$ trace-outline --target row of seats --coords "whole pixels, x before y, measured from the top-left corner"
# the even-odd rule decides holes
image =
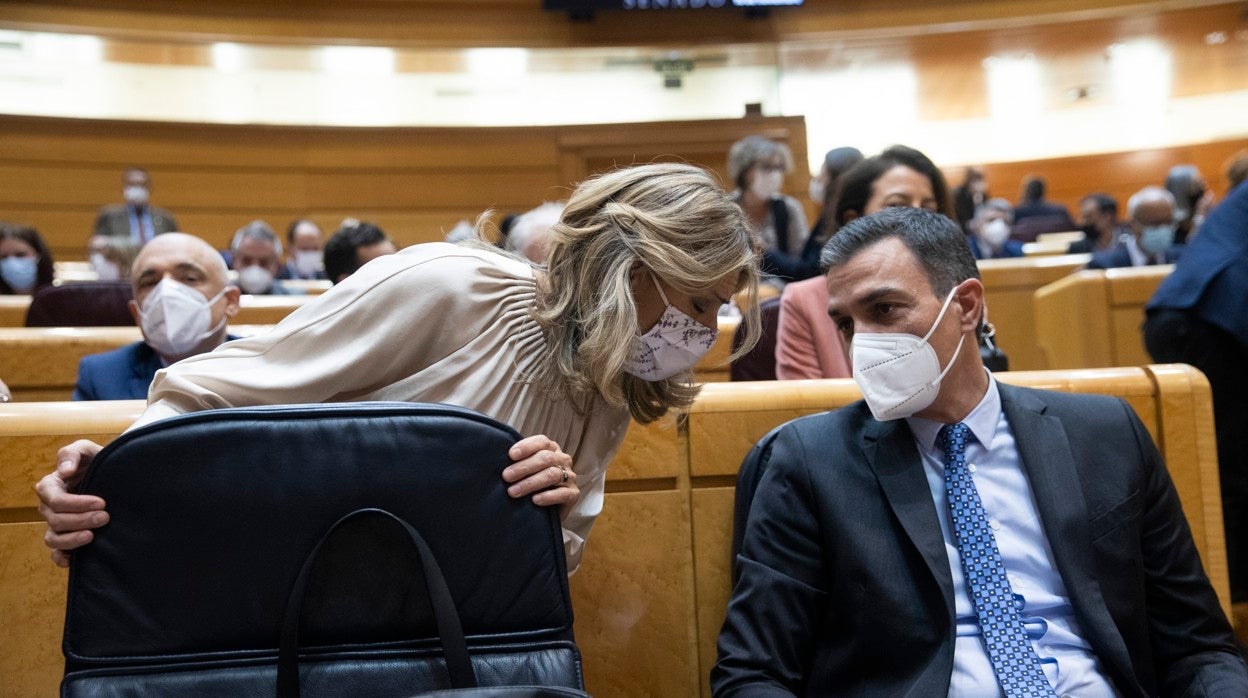
[[[1019,260],[988,260],[980,263],[986,281],[988,306],[998,332],[997,341],[1007,351],[1013,369],[1056,368],[1064,369],[1138,365],[1148,362],[1140,332],[1144,304],[1173,267],[1165,266],[1073,272],[1083,256],[1038,258],[1023,266]],[[67,400],[72,393],[78,362],[84,355],[113,349],[140,339],[138,328],[7,328],[0,324],[0,373],[18,401]],[[257,333],[306,300],[302,297],[244,296],[244,304],[230,331],[242,336]],[[739,321],[733,318],[721,318],[719,340],[694,369],[700,382],[728,381],[732,337]]]
[[[769,430],[789,419],[845,405],[860,397],[851,380],[812,381],[708,384],[684,420],[669,419],[644,427],[634,424],[608,473],[605,509],[593,529],[581,569],[572,579],[577,639],[583,651],[588,691],[597,696],[707,696],[707,676],[715,655],[715,641],[730,591],[730,557],[735,472],[748,449]],[[90,404],[16,403],[0,406],[0,540],[0,611],[14,639],[0,655],[0,671],[6,695],[53,694],[62,671],[59,647],[67,574],[49,563],[30,486],[49,469],[56,448],[79,436],[106,443],[124,429],[144,408],[141,400]],[[1147,366],[1139,368],[1005,373],[999,377],[1009,383],[1066,391],[1100,393],[1124,397],[1141,417],[1166,458],[1203,561],[1225,608],[1230,608],[1209,386],[1204,376],[1187,366]]]

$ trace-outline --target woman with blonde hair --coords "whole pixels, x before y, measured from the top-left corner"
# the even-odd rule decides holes
[[[158,373],[149,394],[149,406],[135,426],[189,411],[243,405],[384,400],[448,403],[473,409],[513,426],[527,437],[511,449],[514,462],[504,472],[509,494],[545,506],[560,505],[569,570],[576,570],[586,535],[602,504],[606,468],[623,438],[631,416],[644,424],[691,403],[699,388],[690,383],[692,367],[714,341],[717,310],[737,292],[757,296],[757,267],[748,224],[711,175],[691,165],[656,164],[614,171],[583,182],[572,195],[561,220],[552,230],[550,262],[544,269],[485,245],[436,243],[414,246],[375,260],[262,335],[231,342],[210,353],[184,360]],[[107,521],[102,501],[67,491],[99,447],[82,440],[61,450],[58,469],[37,486],[55,562],[68,564],[67,551],[91,541],[91,530]],[[744,319],[757,337],[757,317],[751,312]]]

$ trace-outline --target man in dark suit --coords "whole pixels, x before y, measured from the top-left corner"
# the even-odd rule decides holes
[[[1102,269],[1175,263],[1184,252],[1185,245],[1175,242],[1176,226],[1174,219],[1175,203],[1173,195],[1161,187],[1148,186],[1134,194],[1128,201],[1128,226],[1125,234],[1111,247],[1093,252],[1088,269]]]
[[[146,398],[151,381],[158,370],[189,356],[211,350],[232,337],[227,334],[226,324],[239,308],[239,289],[227,283],[227,271],[223,259],[210,245],[196,237],[179,233],[170,233],[159,237],[144,247],[134,262],[131,279],[134,297],[129,303],[131,314],[143,332],[144,340],[108,352],[84,357],[80,362],[77,381],[73,395],[73,400],[109,400]]]
[[[956,223],[921,209],[890,209],[849,223],[826,245],[831,317],[852,348],[852,362],[866,401],[792,422],[776,432],[749,516],[737,565],[738,578],[719,641],[719,660],[710,677],[715,695],[1050,696],[1248,695],[1248,673],[1200,561],[1175,490],[1146,430],[1125,402],[1107,397],[1063,394],[998,385],[973,349],[986,311],[978,271]]]
[[[157,235],[178,230],[175,218],[168,211],[150,205],[151,180],[147,171],[133,166],[123,173],[123,192],[124,204],[105,206],[100,212],[95,222],[93,235],[97,236],[129,238],[137,247],[145,244]]]
[[[1207,374],[1212,389],[1232,601],[1248,601],[1248,314],[1243,307],[1248,295],[1248,184],[1240,184],[1210,213],[1175,268],[1162,283],[1146,306],[1147,316],[1143,330],[1146,348],[1155,361],[1189,363]]]
[[[1078,229],[1065,205],[1050,202],[1045,199],[1047,186],[1043,177],[1031,176],[1024,181],[1022,198],[1014,211],[1014,224],[1013,234],[1016,239],[1022,242],[1033,242],[1040,233],[1067,232]]]

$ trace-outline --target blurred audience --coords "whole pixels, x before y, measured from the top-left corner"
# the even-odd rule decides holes
[[[1176,225],[1175,234],[1175,242],[1185,243],[1190,235],[1194,235],[1215,201],[1213,193],[1207,189],[1204,179],[1197,167],[1189,164],[1171,166],[1164,185],[1174,198],[1174,213]]]
[[[983,202],[969,223],[969,233],[967,240],[973,255],[977,260],[1023,256],[1022,242],[1011,239],[1011,225],[1013,221],[1013,208],[1006,199],[996,198]]]
[[[1071,217],[1068,209],[1063,205],[1046,201],[1047,185],[1045,179],[1039,176],[1031,176],[1024,180],[1022,198],[1014,210],[1014,237],[1021,242],[1032,242],[1041,233],[1074,231],[1078,229]]]
[[[1177,261],[1183,250],[1183,245],[1176,242],[1175,201],[1169,190],[1149,185],[1135,194],[1128,201],[1128,234],[1120,238],[1114,246],[1094,253],[1088,265],[1089,269],[1101,269],[1171,263]]]
[[[380,228],[371,223],[357,221],[352,225],[345,225],[332,235],[325,246],[324,255],[325,273],[333,284],[337,284],[352,274],[369,261],[378,257],[396,253],[396,247]]]
[[[180,233],[171,233],[160,236],[144,246],[135,259],[131,275],[134,298],[129,303],[130,313],[141,330],[145,340],[107,352],[82,357],[72,400],[112,400],[145,398],[155,373],[162,368],[189,356],[210,351],[228,339],[226,324],[239,308],[239,289],[227,283],[227,270],[224,260],[210,245],[196,237]]]
[[[172,214],[163,209],[150,204],[152,186],[149,173],[144,169],[132,166],[124,171],[122,180],[123,184],[122,194],[124,203],[105,206],[99,213],[95,222],[93,235],[100,236],[127,238],[137,246],[141,246],[157,235],[178,230],[178,226]]]
[[[1225,166],[1225,171],[1229,184],[1229,189],[1235,189],[1242,183],[1248,179],[1248,149],[1240,151],[1233,155],[1228,160]]]
[[[99,281],[111,281],[129,279],[133,263],[141,247],[128,238],[93,235],[89,242],[87,251],[89,263]]]
[[[967,167],[963,181],[953,192],[953,200],[956,219],[965,232],[970,232],[969,224],[979,209],[989,197],[986,179],[981,169],[974,167]]]
[[[1212,394],[1232,602],[1248,602],[1248,313],[1242,308],[1248,295],[1248,184],[1240,183],[1209,215],[1198,234],[1193,238],[1172,272],[1163,281],[1146,306],[1147,317],[1143,329],[1144,344],[1156,363],[1185,363],[1197,367],[1209,380]]]
[[[841,178],[832,220],[837,228],[861,216],[894,206],[924,208],[948,216],[951,212],[947,185],[939,169],[920,151],[904,146],[896,145],[853,166]],[[776,347],[776,377],[782,380],[849,377],[851,373],[843,341],[827,313],[828,297],[827,282],[823,275],[786,285],[782,296]]]
[[[1106,193],[1094,193],[1086,196],[1080,201],[1080,229],[1084,234],[1084,238],[1071,243],[1067,251],[1070,254],[1090,253],[1112,247],[1117,241],[1119,237],[1127,232],[1118,220],[1118,202]]]
[[[52,254],[40,235],[34,228],[0,221],[0,295],[29,295],[39,288],[52,284],[54,277],[54,263]]]
[[[0,403],[4,403],[9,402],[12,400],[11,392],[7,385],[0,379]]]
[[[765,255],[769,265],[775,269],[778,277],[792,281],[799,281],[819,275],[819,255],[828,238],[837,228],[834,218],[835,198],[839,191],[839,182],[843,174],[863,159],[862,153],[854,147],[838,147],[826,153],[818,175],[811,180],[809,193],[812,200],[819,205],[819,213],[797,259],[777,254]]]
[[[535,264],[545,264],[549,255],[550,237],[551,230],[559,221],[566,204],[562,202],[546,202],[535,208],[522,214],[515,219],[507,237],[506,249],[525,257]]]
[[[787,145],[759,136],[748,136],[733,144],[729,152],[727,165],[729,176],[736,188],[730,195],[741,207],[753,229],[763,257],[762,269],[764,276],[779,285],[789,278],[785,274],[785,268],[799,262],[803,244],[807,235],[807,222],[801,204],[794,198],[781,193],[785,177],[793,168],[793,158]]]
[[[287,228],[288,250],[288,258],[276,277],[281,280],[305,280],[324,279],[322,244],[322,230],[310,219],[299,219],[292,222]]]
[[[254,220],[238,230],[232,240],[230,252],[230,265],[237,273],[237,283],[244,293],[256,295],[287,295],[291,293],[276,278],[281,265],[282,246],[276,234],[268,224],[260,220]]]

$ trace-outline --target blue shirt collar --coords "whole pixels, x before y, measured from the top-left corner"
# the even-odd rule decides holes
[[[1001,412],[1001,401],[997,385],[991,373],[988,372],[989,383],[985,394],[976,407],[962,420],[968,427],[979,443],[987,448],[992,444],[998,425]],[[937,421],[913,416],[905,418],[919,447],[929,453],[935,449],[935,442],[939,431],[945,424]]]

